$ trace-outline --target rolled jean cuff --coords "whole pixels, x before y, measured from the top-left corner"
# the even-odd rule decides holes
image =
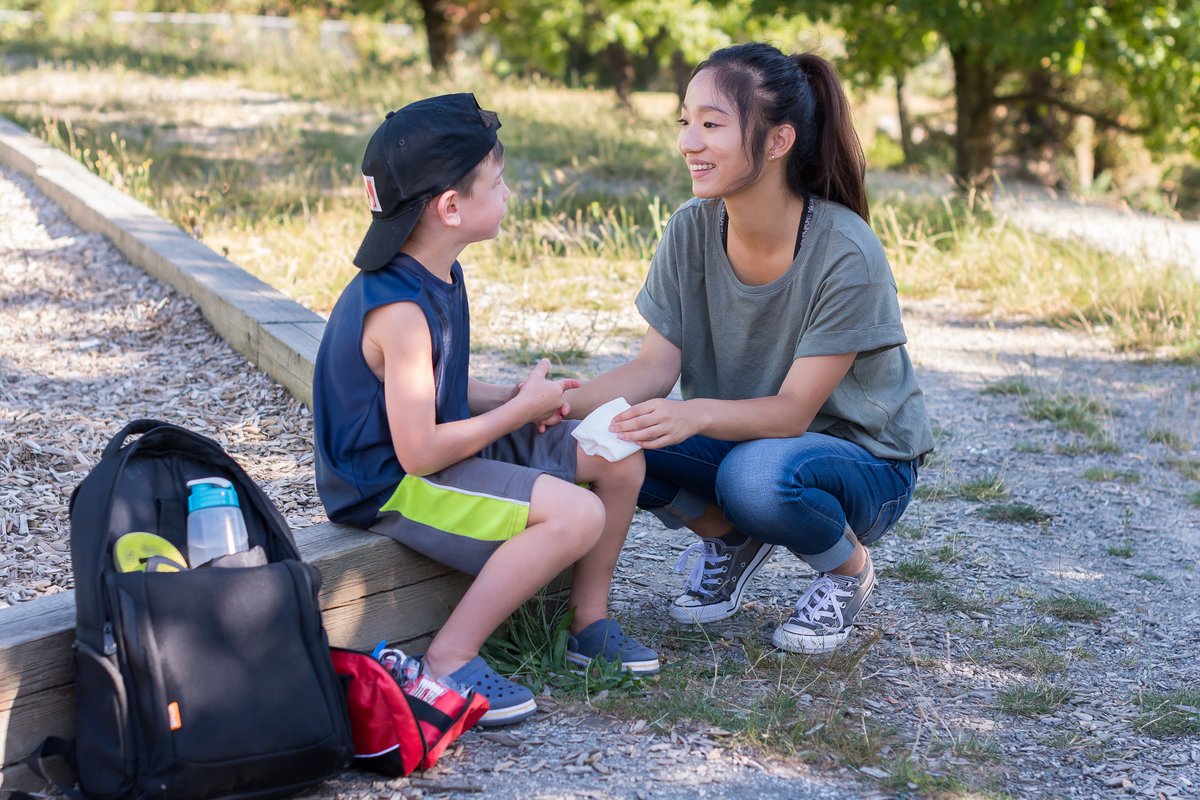
[[[659,519],[668,529],[675,530],[685,526],[702,516],[710,505],[711,501],[681,488],[667,505],[645,509]]]
[[[855,551],[855,543],[843,534],[832,547],[820,553],[812,555],[799,553],[794,553],[818,572],[829,572],[845,563]]]

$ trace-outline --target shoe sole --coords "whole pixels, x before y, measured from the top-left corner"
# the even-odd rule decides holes
[[[684,624],[701,624],[719,621],[730,618],[739,610],[742,596],[749,581],[774,550],[775,545],[766,545],[758,552],[745,571],[731,598],[723,603],[695,606],[678,605],[678,598],[670,608],[670,616],[674,621]]]
[[[831,652],[845,642],[853,628],[852,626],[838,633],[818,635],[804,634],[792,634],[780,626],[775,631],[772,637],[773,644],[778,648],[787,652],[809,654],[817,654]]]
[[[495,727],[514,724],[524,721],[536,713],[537,707],[535,700],[531,699],[523,703],[503,708],[491,709],[482,716],[476,724],[483,727]]]
[[[621,665],[622,669],[636,675],[648,675],[657,674],[661,668],[660,660],[656,658],[651,660],[635,661],[622,661]],[[572,663],[581,666],[589,666],[594,659],[580,653],[567,651],[566,659]]]

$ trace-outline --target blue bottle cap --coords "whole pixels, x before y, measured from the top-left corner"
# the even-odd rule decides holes
[[[189,513],[205,508],[226,506],[239,507],[237,494],[228,480],[221,478],[207,478],[187,481],[187,486],[192,489],[188,499],[188,507]]]

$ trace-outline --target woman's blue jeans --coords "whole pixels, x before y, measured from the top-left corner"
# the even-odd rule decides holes
[[[836,437],[812,432],[796,438],[729,442],[698,435],[673,446],[645,451],[647,473],[637,504],[660,518],[670,528],[679,528],[698,518],[712,504],[718,505],[735,528],[752,538],[788,548],[819,572],[829,571],[843,564],[853,552],[853,542],[844,535],[848,526],[863,544],[873,543],[898,521],[911,500],[917,474],[917,460],[899,461],[877,458],[857,444]]]

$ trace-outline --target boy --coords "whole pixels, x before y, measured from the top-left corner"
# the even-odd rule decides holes
[[[484,640],[506,617],[568,565],[575,564],[569,606],[574,612],[568,656],[580,664],[596,657],[620,661],[627,670],[648,674],[660,668],[656,653],[626,636],[607,614],[608,590],[645,470],[641,453],[615,463],[583,454],[571,437],[563,393],[579,381],[547,379],[549,363],[544,359],[516,386],[487,385],[468,376],[469,324],[463,277],[457,257],[467,244],[496,237],[508,200],[496,114],[482,110],[471,93],[426,98],[389,114],[367,144],[362,170],[373,221],[353,262],[362,270],[346,287],[330,315],[317,357],[313,383],[317,487],[330,519],[382,533],[446,565],[478,576],[422,657],[428,673],[476,688],[490,700],[482,725],[512,724],[531,716],[537,708],[531,691],[496,674],[477,654]]]

